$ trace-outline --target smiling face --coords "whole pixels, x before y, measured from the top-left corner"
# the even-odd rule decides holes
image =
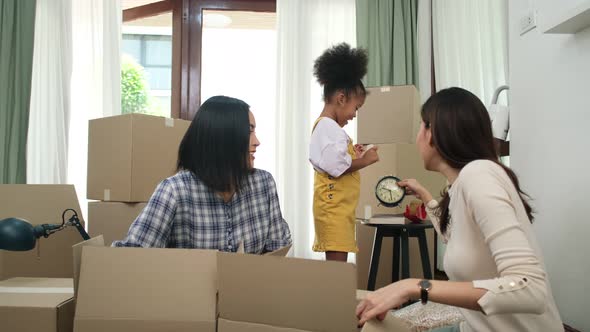
[[[343,128],[348,122],[352,120],[356,117],[357,111],[364,103],[366,98],[364,94],[351,94],[347,97],[344,93],[338,92],[334,97],[335,102],[336,106],[336,122]]]
[[[254,168],[254,162],[256,150],[260,143],[256,135],[256,123],[255,118],[252,112],[250,110],[249,115],[250,134],[249,149],[249,165],[250,169]]]

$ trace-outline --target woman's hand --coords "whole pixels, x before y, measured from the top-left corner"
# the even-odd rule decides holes
[[[356,309],[356,315],[359,320],[359,325],[362,325],[369,320],[375,318],[382,320],[385,318],[389,310],[400,307],[411,299],[419,290],[418,281],[415,279],[405,279],[377,290],[374,292],[367,295],[365,299],[360,302]]]
[[[423,187],[417,180],[413,179],[405,179],[397,183],[399,186],[405,188],[408,195],[413,195],[417,198],[421,200],[426,204],[431,201],[433,197],[428,190]]]

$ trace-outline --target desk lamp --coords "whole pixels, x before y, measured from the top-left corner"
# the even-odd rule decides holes
[[[69,226],[75,226],[78,231],[84,240],[91,239],[84,229],[79,219],[76,211],[72,209],[66,209],[62,215],[62,224],[45,224],[34,226],[25,220],[17,218],[9,218],[0,220],[0,249],[12,251],[27,251],[35,248],[36,242],[38,238],[43,237],[47,238],[52,234],[62,230]],[[69,210],[74,214],[66,221],[65,216]]]

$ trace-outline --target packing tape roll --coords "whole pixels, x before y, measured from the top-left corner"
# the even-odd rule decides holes
[[[73,294],[73,287],[0,287],[0,293],[41,293],[62,294]]]
[[[168,127],[174,127],[174,119],[172,118],[165,118],[165,126]]]
[[[110,199],[110,189],[104,189],[103,200],[105,201],[109,201]]]

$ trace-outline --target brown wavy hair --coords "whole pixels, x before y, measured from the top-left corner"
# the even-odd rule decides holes
[[[499,162],[495,149],[490,117],[483,103],[472,93],[462,88],[452,87],[438,92],[430,97],[422,106],[421,115],[425,128],[430,128],[432,133],[432,143],[446,163],[453,168],[461,169],[469,163],[476,160],[489,160],[502,167],[509,177],[519,194],[530,221],[534,221],[533,210],[526,200],[530,197],[521,190],[517,176],[512,170]],[[446,233],[451,220],[449,213],[450,197],[446,189],[441,193],[442,199],[435,213],[439,219],[442,233]]]

